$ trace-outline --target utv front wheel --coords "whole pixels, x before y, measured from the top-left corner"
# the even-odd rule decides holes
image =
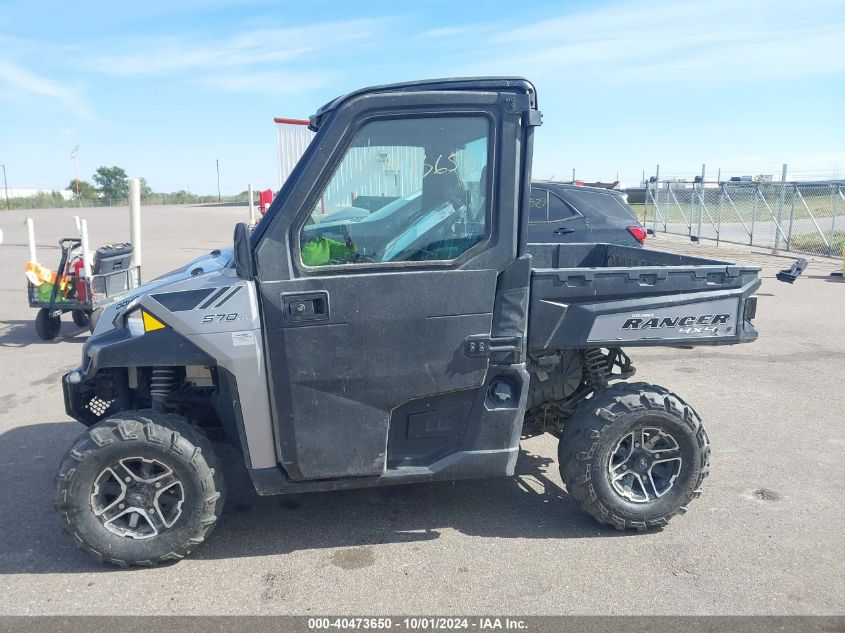
[[[701,494],[701,485],[709,470],[709,441],[697,413],[676,395],[661,387],[644,383],[619,383],[597,393],[578,407],[568,422],[559,445],[559,460],[562,477],[570,494],[582,509],[600,522],[617,528],[642,530],[666,525],[674,515],[685,512],[688,503]]]
[[[181,559],[202,543],[214,526],[223,506],[223,480],[212,446],[203,433],[180,416],[150,411],[122,412],[102,421],[82,434],[65,456],[57,473],[54,505],[59,514],[63,530],[72,537],[76,545],[100,561],[123,566],[137,565],[150,566],[166,561]]]
[[[97,324],[103,312],[103,308],[100,307],[91,312],[88,319],[88,324],[89,332],[93,334]]]

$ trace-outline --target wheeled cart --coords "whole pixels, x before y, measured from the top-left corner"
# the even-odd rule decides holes
[[[44,281],[37,286],[31,279],[27,282],[29,307],[38,309],[35,321],[36,333],[44,340],[52,340],[58,336],[61,326],[61,315],[70,312],[74,323],[80,327],[93,327],[91,316],[95,310],[123,296],[140,285],[140,267],[131,265],[132,246],[127,244],[103,247],[97,250],[92,267],[87,260],[88,256],[84,237],[87,231],[83,231],[83,238],[64,238],[59,241],[61,256],[53,282]],[[81,250],[79,263],[75,266],[71,266],[76,250]],[[31,249],[34,255],[34,247],[31,242]]]

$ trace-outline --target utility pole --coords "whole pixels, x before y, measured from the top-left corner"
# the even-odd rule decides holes
[[[7,210],[11,210],[9,198],[5,164],[2,164],[3,176],[4,182],[5,196],[7,204]]]
[[[222,199],[220,189],[220,178],[219,163],[219,159],[216,159],[217,178],[218,198],[218,203],[222,202]]]

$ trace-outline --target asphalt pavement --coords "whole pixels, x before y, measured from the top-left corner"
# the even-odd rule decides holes
[[[702,497],[663,531],[631,535],[600,526],[579,512],[561,484],[555,459],[557,441],[547,435],[524,442],[516,478],[258,498],[235,451],[221,446],[229,492],[223,517],[207,544],[185,561],[154,569],[120,570],[93,562],[62,534],[52,508],[52,479],[61,457],[83,427],[65,415],[59,383],[60,374],[79,363],[81,346],[88,334],[65,317],[60,339],[48,343],[37,338],[27,303],[23,270],[27,257],[24,211],[0,212],[4,240],[0,250],[0,394],[0,614],[493,614],[845,614],[845,516],[843,504],[845,433],[845,284],[828,276],[839,262],[816,258],[793,286],[776,281],[773,274],[792,260],[746,249],[691,245],[679,238],[650,238],[651,247],[757,264],[764,267],[756,324],[761,336],[755,344],[731,347],[629,350],[638,369],[637,378],[671,388],[696,408],[706,425],[713,447],[712,470]],[[230,244],[233,223],[246,217],[244,207],[145,207],[143,222],[143,275],[147,280],[211,249]],[[54,268],[59,258],[57,239],[74,233],[73,209],[29,212],[35,220],[41,261]],[[93,246],[129,238],[126,208],[86,210]]]

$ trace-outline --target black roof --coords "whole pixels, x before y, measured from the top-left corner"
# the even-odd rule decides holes
[[[314,132],[318,129],[325,115],[336,109],[343,103],[361,95],[374,93],[415,91],[498,90],[509,89],[523,93],[528,94],[532,108],[537,108],[536,90],[531,82],[524,78],[518,77],[470,77],[466,78],[446,78],[414,81],[374,86],[360,89],[338,97],[319,108],[315,114],[310,117],[310,127]]]

